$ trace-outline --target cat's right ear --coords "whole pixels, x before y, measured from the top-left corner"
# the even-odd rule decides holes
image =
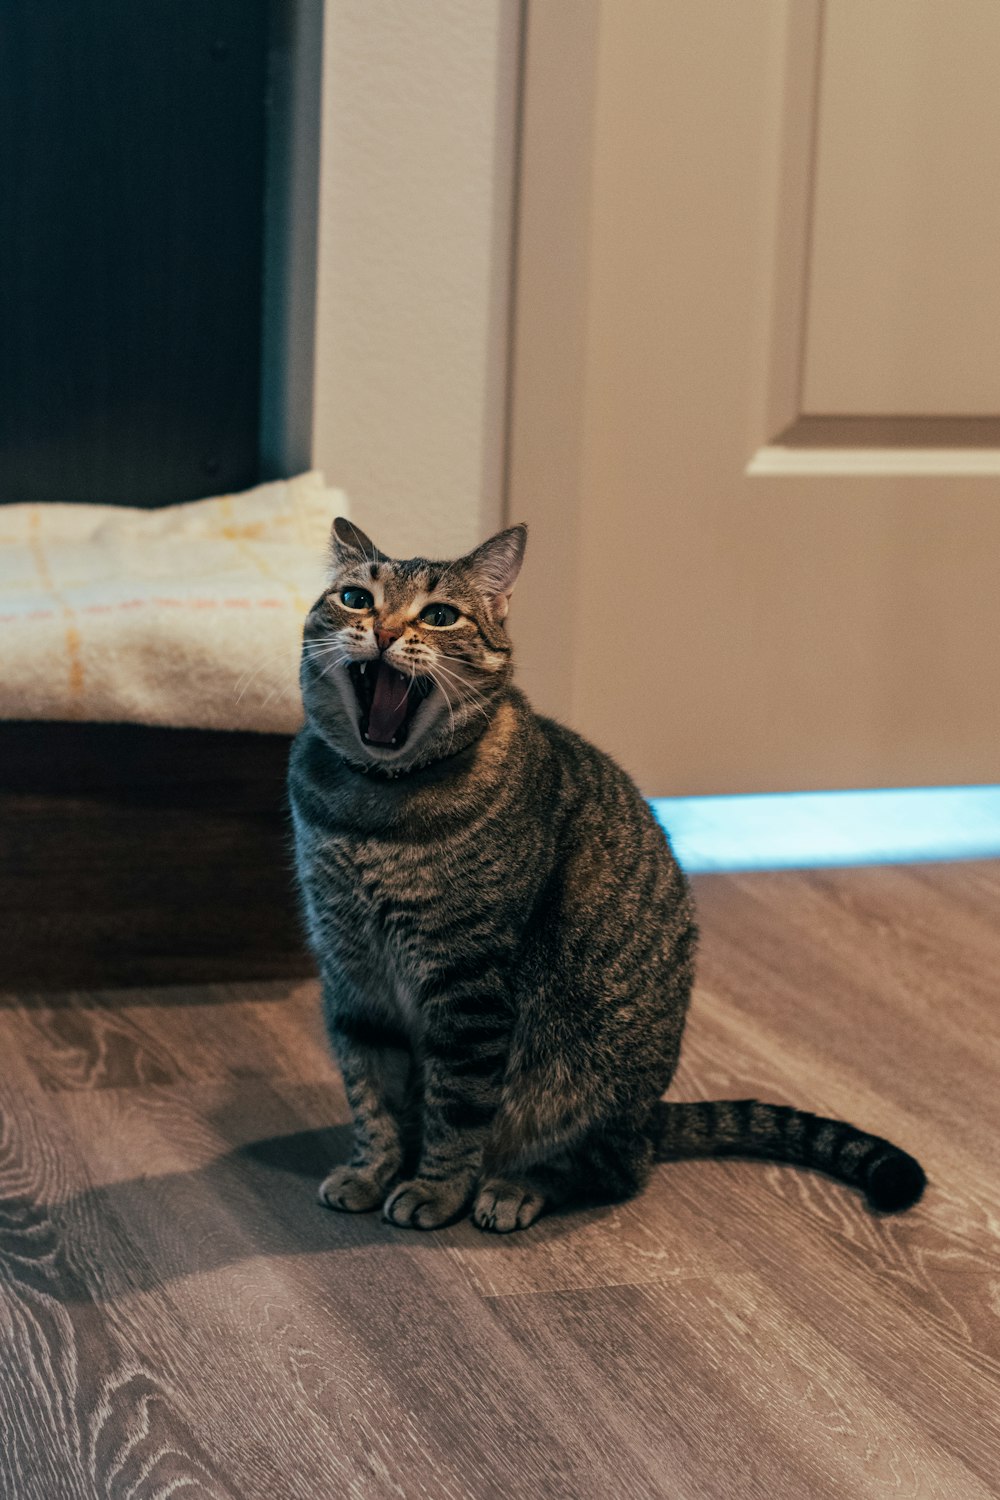
[[[361,561],[375,565],[388,560],[386,556],[356,524],[343,517],[337,517],[333,522],[330,541],[330,558],[333,568],[339,569]]]
[[[527,527],[523,523],[508,528],[490,538],[478,547],[462,561],[488,598],[496,619],[502,622],[508,613],[509,601],[523,562],[527,537]]]

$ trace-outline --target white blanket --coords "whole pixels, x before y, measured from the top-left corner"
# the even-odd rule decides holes
[[[174,726],[292,732],[303,720],[296,675],[303,618],[323,587],[330,525],[335,514],[348,514],[343,492],[328,489],[315,471],[246,492],[152,510],[80,504],[4,505],[0,514],[0,718],[121,721]]]

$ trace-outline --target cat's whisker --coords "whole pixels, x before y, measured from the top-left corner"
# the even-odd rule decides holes
[[[289,682],[277,685],[271,690],[259,705],[261,709],[266,708],[275,698],[279,696],[283,698],[287,696],[292,688],[293,684]]]
[[[309,655],[322,654],[337,650],[346,651],[345,643],[339,637],[331,640],[305,641],[303,645],[303,654]]]
[[[237,704],[241,701],[259,674],[270,669],[276,663],[287,657],[294,661],[294,646],[273,653],[242,673],[234,685]],[[315,659],[334,650],[343,650],[339,643],[321,642],[304,642],[301,647],[301,657]]]
[[[464,689],[487,702],[485,695],[467,678],[463,676],[452,666],[447,664],[446,660],[439,657],[437,661],[439,666],[452,678],[460,684]]]
[[[449,715],[450,727],[449,750],[453,744],[456,730],[456,723],[453,702],[445,684],[435,668],[431,674],[433,679],[441,692],[447,707]]]
[[[269,656],[243,672],[234,684],[234,693],[236,693],[236,703],[240,702],[254,680],[260,672],[268,669],[283,658],[288,656],[294,661],[294,647],[287,647]]]
[[[449,751],[453,743],[458,727],[458,720],[456,716],[456,708],[461,708],[463,700],[453,698],[445,681],[439,677],[435,677],[436,683],[442,694],[448,709],[450,722]]]
[[[452,670],[445,667],[439,659],[435,664],[438,671],[442,673],[457,686],[457,696],[460,703],[466,703],[481,713],[488,724],[491,720],[491,716],[482,705],[488,704],[488,700],[482,695],[474,687]]]
[[[274,698],[279,694],[286,697],[293,687],[298,687],[297,681],[280,684],[271,690],[260,706],[267,707]],[[344,664],[349,662],[350,658],[343,654],[337,659],[320,668],[319,677],[328,677],[330,671]],[[322,653],[318,653],[311,659],[316,660],[322,659]]]
[[[320,676],[327,677],[330,671],[344,665],[350,665],[351,659],[345,654],[339,654],[335,659],[327,661],[325,665],[320,668]]]
[[[428,666],[427,676],[429,675],[441,692],[448,709],[451,727],[448,750],[450,751],[453,744],[456,730],[456,723],[452,701],[445,685],[436,674],[436,669],[439,663]]]
[[[446,678],[454,687],[457,696],[460,701],[470,701],[477,704],[487,705],[489,700],[463,678],[445,668],[439,666],[438,670],[442,672]]]
[[[312,663],[317,663],[325,661],[330,662],[334,665],[339,665],[350,664],[352,659],[347,653],[342,650],[332,650],[325,652],[319,652],[313,653],[309,659]]]
[[[333,658],[320,667],[319,674],[320,678],[327,678],[330,672],[341,666],[350,664],[352,659],[339,641],[325,644],[327,649],[315,651],[310,658],[315,663],[323,662],[327,658]]]

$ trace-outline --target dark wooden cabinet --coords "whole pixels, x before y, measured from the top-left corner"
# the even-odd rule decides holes
[[[119,725],[4,722],[0,724],[0,990],[184,983],[280,978],[313,972],[302,939],[292,872],[291,831],[284,786],[290,740],[284,736]]]

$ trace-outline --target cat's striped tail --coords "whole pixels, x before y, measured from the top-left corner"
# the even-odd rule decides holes
[[[919,1200],[927,1181],[918,1161],[886,1140],[849,1125],[789,1107],[746,1100],[659,1103],[653,1129],[658,1161],[697,1157],[746,1156],[818,1169],[865,1192],[870,1207],[883,1213],[905,1210]]]

